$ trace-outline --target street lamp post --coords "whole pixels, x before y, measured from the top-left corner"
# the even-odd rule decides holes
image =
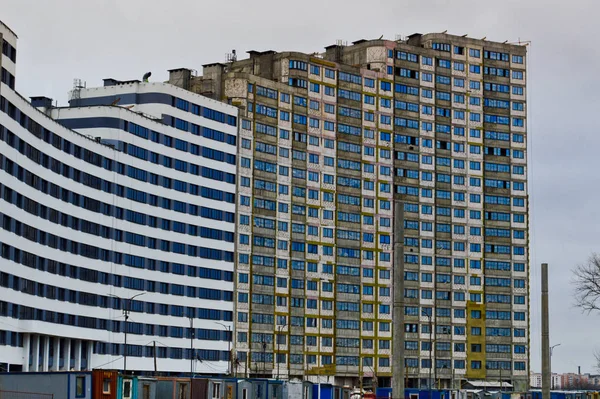
[[[110,294],[110,296],[118,299],[123,302],[124,302],[123,313],[125,321],[124,336],[124,357],[123,355],[124,360],[123,375],[126,375],[127,371],[127,352],[128,347],[127,344],[128,324],[129,314],[131,310],[131,301],[135,298],[145,294],[145,292],[141,292],[129,298],[122,298],[114,294]]]
[[[193,344],[195,335],[193,324],[193,315],[192,313],[189,317],[190,323],[190,397],[193,397],[193,376],[194,356],[194,348]]]
[[[429,332],[430,336],[429,343],[430,347],[429,352],[429,359],[430,363],[429,374],[429,381],[428,385],[429,393],[429,399],[431,399],[432,391],[432,385],[433,383],[432,378],[433,358],[432,360],[433,354],[433,347],[432,324],[432,315],[433,309],[431,312],[427,312],[423,311],[422,314],[426,316],[428,318],[429,328]]]
[[[194,353],[193,355],[194,350],[193,341],[194,343],[195,334],[193,324],[193,316],[189,315],[190,327],[190,378],[194,378],[193,377]]]
[[[552,363],[552,357],[554,348],[560,346],[561,344],[561,342],[550,347],[550,370],[551,388],[553,391],[554,387],[554,380],[552,377],[552,373],[551,369]]]
[[[280,341],[279,336],[281,335],[281,331],[283,327],[284,326],[280,325],[277,327],[278,333],[276,337],[277,343],[277,352],[275,355],[275,359],[277,370],[276,379],[279,380],[279,360],[278,362],[279,347]]]
[[[232,358],[231,353],[231,342],[233,338],[234,337],[230,336],[228,338],[228,361],[227,372],[227,376],[230,376],[232,367],[231,366],[232,361],[231,363]],[[214,322],[224,327],[229,334],[231,331],[231,326],[218,322]]]
[[[433,306],[431,310],[431,313],[428,317],[429,321],[430,337],[430,347],[430,380],[431,378],[431,372],[433,367],[434,375],[434,382],[438,380],[437,371],[437,366],[432,363],[436,361],[435,357],[432,361],[432,352],[434,349],[434,341],[437,339],[437,331],[436,334],[436,339],[432,339],[433,330],[433,326],[432,322],[433,312],[435,311],[437,303],[437,297],[435,297],[433,301]],[[440,244],[436,242],[436,245],[434,251],[434,264],[437,268],[437,264],[438,254],[442,251],[444,251],[449,249]],[[434,279],[434,292],[437,292],[437,279]],[[430,394],[429,399],[431,399],[431,387],[430,390]],[[439,380],[438,382],[438,390],[439,388]]]
[[[264,340],[264,337],[263,340],[262,344],[263,354],[262,358],[263,366],[263,374],[266,374],[266,350],[267,344]]]

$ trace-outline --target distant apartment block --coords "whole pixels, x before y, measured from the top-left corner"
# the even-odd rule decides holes
[[[573,373],[566,373],[560,374],[552,373],[551,389],[562,390],[594,389],[600,388],[600,375],[596,375],[587,373],[583,374]],[[531,388],[542,388],[542,373],[531,373],[530,378],[530,382]]]
[[[530,378],[530,388],[541,389],[542,387],[542,373],[531,373]],[[551,378],[551,389],[561,390],[563,386],[562,383],[562,375],[560,374],[552,373]]]
[[[600,376],[596,375],[592,375],[588,373],[584,374],[572,373],[565,373],[560,376],[562,389],[586,389],[592,387],[596,387],[600,386],[599,382]]]

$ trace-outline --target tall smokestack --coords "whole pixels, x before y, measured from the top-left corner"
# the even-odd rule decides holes
[[[551,383],[550,366],[550,356],[549,333],[549,313],[548,290],[548,263],[542,263],[542,280],[541,284],[542,308],[542,399],[550,399],[550,387]]]

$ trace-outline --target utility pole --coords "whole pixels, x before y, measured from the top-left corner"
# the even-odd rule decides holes
[[[215,323],[220,325],[225,328],[225,329],[228,333],[228,359],[227,372],[227,376],[230,376],[232,372],[233,367],[232,360],[231,345],[232,337],[230,332],[232,327],[219,322],[215,322]]]
[[[190,398],[194,397],[193,396],[193,378],[194,354],[194,345],[193,345],[195,334],[193,324],[193,315],[189,315],[190,325]]]
[[[228,368],[227,372],[228,376],[230,376],[232,372],[233,366],[232,359],[231,342],[233,337],[230,328],[230,326],[228,326]]]
[[[124,362],[123,375],[127,374],[127,352],[128,347],[127,344],[128,324],[129,312],[128,305],[124,305],[127,307],[123,310],[125,322],[124,330],[125,328],[124,335]]]
[[[363,375],[362,362],[362,358],[359,357],[359,391],[362,398],[363,392]]]
[[[154,366],[154,370],[155,376],[157,373],[157,360],[156,345],[156,341],[153,341],[153,354]]]
[[[194,354],[193,356],[194,348],[194,344],[193,346],[194,338],[194,333],[193,320],[193,316],[189,316],[190,326],[190,378],[192,378],[193,374]]]
[[[433,380],[432,380],[433,358],[432,360],[434,345],[432,335],[432,313],[423,312],[424,315],[428,317],[429,331],[429,343],[430,347],[429,352],[429,360],[430,364],[429,373],[429,380],[428,385],[429,395],[429,399],[431,399],[432,391]],[[433,310],[430,311],[433,312]]]
[[[277,327],[278,333],[276,338],[277,340],[277,352],[275,355],[275,360],[277,369],[276,380],[279,380],[279,363],[277,357],[278,357],[280,341],[281,330],[283,326],[281,325]]]
[[[263,367],[263,374],[266,374],[266,350],[267,344],[264,340],[264,336],[263,339],[262,345],[263,353],[262,359]]]
[[[404,351],[404,339],[405,335],[404,326],[404,202],[397,198],[394,203],[394,245],[393,250],[394,254],[393,267],[393,311],[392,374],[392,396],[399,399],[404,399],[404,379],[402,375],[405,366]]]
[[[127,359],[128,347],[127,343],[128,325],[129,314],[131,310],[131,303],[133,300],[135,298],[145,294],[145,292],[141,292],[129,298],[122,298],[113,294],[108,295],[118,299],[123,303],[123,313],[125,321],[124,326],[124,354],[123,356],[124,360],[123,375],[127,375]]]
[[[549,332],[549,321],[548,276],[548,263],[542,263],[541,277],[542,277],[541,287],[542,311],[542,399],[550,399],[550,381],[551,377],[550,372],[550,355]]]

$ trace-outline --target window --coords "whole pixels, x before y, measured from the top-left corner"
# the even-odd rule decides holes
[[[76,379],[76,396],[77,398],[84,397],[86,396],[85,391],[85,376],[77,376]]]
[[[306,71],[308,69],[307,64],[307,63],[302,61],[290,60],[289,63],[289,68],[292,69],[297,69]]]
[[[215,399],[219,398],[221,397],[220,392],[220,383],[213,383],[212,390],[212,398]],[[243,391],[243,398],[241,399],[247,399],[247,391],[245,388]]]
[[[104,394],[110,394],[111,392],[111,379],[109,378],[105,378],[103,379],[102,392]]]
[[[124,380],[123,385],[123,398],[126,399],[130,398],[131,396],[131,390],[132,380]],[[182,385],[182,387],[185,387],[185,385]]]

